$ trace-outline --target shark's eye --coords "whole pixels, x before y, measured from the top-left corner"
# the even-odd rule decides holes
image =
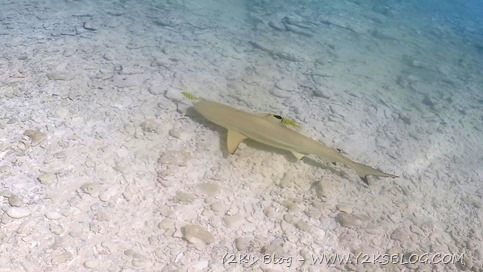
[[[280,120],[284,119],[279,115],[273,115],[274,117]]]

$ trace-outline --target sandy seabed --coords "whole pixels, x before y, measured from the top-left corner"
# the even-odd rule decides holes
[[[189,1],[2,1],[0,9],[0,271],[328,271],[483,271],[483,165],[483,45],[458,35],[452,28],[435,22],[427,23],[416,13],[413,20],[400,21],[404,8],[349,1],[305,9],[280,3],[268,8],[263,1],[206,1],[203,6]],[[190,108],[191,102],[181,95],[182,90],[247,111],[276,113],[293,119],[302,126],[301,133],[342,150],[344,155],[354,160],[400,176],[396,179],[370,179],[367,186],[344,165],[331,165],[314,156],[298,163],[289,154],[249,141],[242,144],[236,154],[228,156],[225,145],[226,131],[202,118]],[[327,258],[339,257],[329,266]]]

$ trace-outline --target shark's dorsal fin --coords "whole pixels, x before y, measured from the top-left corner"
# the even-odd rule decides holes
[[[271,121],[275,123],[280,123],[280,120],[275,117],[274,118],[274,114],[268,113],[256,113],[254,114],[260,117]]]
[[[228,130],[227,137],[227,147],[230,154],[234,154],[238,147],[241,142],[247,138],[246,136],[236,131],[232,130]]]
[[[293,120],[292,119],[280,116],[281,115],[266,113],[258,113],[260,114],[256,114],[256,115],[274,122],[274,123],[278,123],[282,125],[289,126],[291,126],[297,129],[298,128],[300,128],[300,126]]]

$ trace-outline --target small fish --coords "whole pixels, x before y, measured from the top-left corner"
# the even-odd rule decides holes
[[[300,126],[293,120],[289,118],[283,117],[279,115],[272,115],[276,118],[279,119],[281,123],[287,125],[291,126],[295,128],[300,128]]]
[[[184,91],[183,90],[182,94],[184,97],[190,100],[202,100],[192,94],[188,92]]]

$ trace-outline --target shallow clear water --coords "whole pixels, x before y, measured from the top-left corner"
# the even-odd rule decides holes
[[[125,1],[1,1],[0,11],[0,271],[82,271],[243,271],[247,269],[327,271],[403,271],[481,271],[483,236],[483,5],[482,1],[236,1]],[[370,178],[367,185],[349,168],[311,155],[299,162],[286,152],[247,139],[232,156],[226,150],[226,129],[210,123],[190,108],[193,102],[183,97],[183,91],[248,112],[280,115],[302,127],[297,131],[338,150],[350,159],[399,176],[399,178]],[[350,258],[334,265],[321,260],[322,256]],[[388,264],[375,256],[396,256]],[[360,253],[369,261],[363,264]]]

